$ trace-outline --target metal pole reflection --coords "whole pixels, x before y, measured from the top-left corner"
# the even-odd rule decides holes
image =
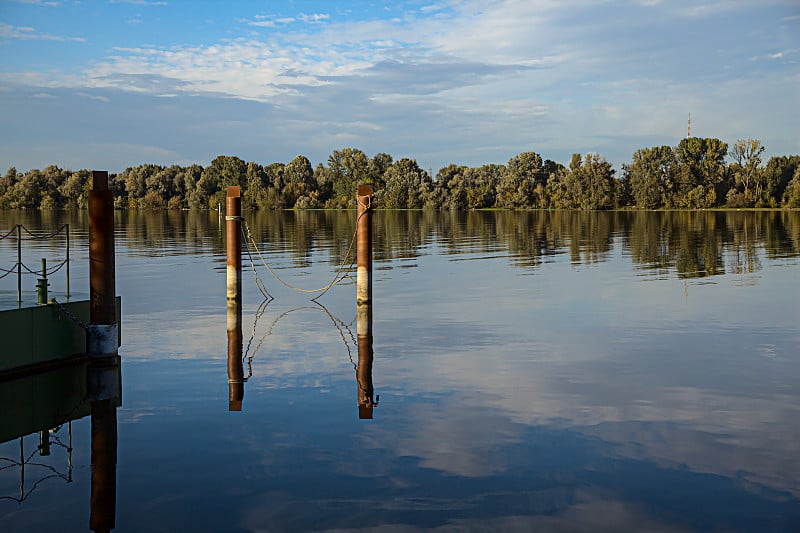
[[[113,365],[101,360],[91,362],[88,370],[90,377],[88,381],[91,404],[91,472],[90,529],[96,533],[109,532],[115,528],[117,464],[117,408],[121,403],[121,377],[118,356]]]

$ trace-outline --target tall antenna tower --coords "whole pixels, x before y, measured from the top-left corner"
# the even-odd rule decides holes
[[[691,114],[690,112],[688,116],[687,129],[687,138],[690,138],[691,136]]]

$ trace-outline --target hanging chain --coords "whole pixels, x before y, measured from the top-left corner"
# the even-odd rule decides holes
[[[84,330],[88,330],[89,326],[84,322],[79,319],[65,307],[59,302],[54,298],[50,300],[57,306],[59,310],[59,314],[63,314],[73,322]]]

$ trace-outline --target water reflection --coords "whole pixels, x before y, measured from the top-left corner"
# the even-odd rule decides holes
[[[374,261],[384,264],[403,260],[407,264],[429,253],[428,247],[435,242],[447,254],[507,254],[512,265],[522,268],[536,267],[560,254],[567,254],[573,264],[588,265],[606,262],[617,241],[636,266],[642,270],[672,271],[685,278],[716,276],[731,271],[753,273],[761,268],[757,253],[762,249],[769,258],[796,256],[800,253],[800,211],[774,211],[578,212],[568,211],[480,212],[400,211],[377,211],[374,216]],[[255,239],[272,256],[281,256],[280,268],[307,268],[323,254],[329,264],[338,265],[348,248],[356,223],[355,213],[348,211],[258,211],[245,214]],[[224,254],[224,237],[216,212],[204,211],[176,212],[116,211],[117,239],[130,255],[162,256],[204,253]],[[88,234],[84,212],[22,212],[0,211],[0,228],[18,223],[45,228],[68,222],[79,247]],[[8,256],[14,243],[0,243],[0,257]]]
[[[376,288],[381,288],[374,344],[351,319],[353,288],[333,289],[324,300],[329,312],[310,304],[290,309],[296,300],[245,306],[237,342],[228,345],[228,380],[248,388],[247,411],[235,416],[210,416],[224,402],[221,273],[208,265],[224,257],[221,245],[210,243],[201,256],[152,257],[181,246],[165,237],[163,250],[145,248],[131,228],[133,260],[127,254],[130,319],[126,349],[130,386],[120,424],[126,445],[120,455],[118,522],[134,530],[346,530],[362,527],[411,530],[797,531],[800,523],[800,464],[796,460],[798,397],[798,212],[654,213],[379,213],[375,213]],[[346,249],[355,220],[349,213],[252,214],[249,219],[273,265],[295,280],[316,275],[326,282]],[[379,357],[378,377],[384,403],[376,415],[372,376],[373,346]],[[167,225],[153,225],[148,238],[157,240]],[[163,273],[178,270],[187,282],[179,284]],[[373,414],[378,420],[363,424],[358,417]],[[152,447],[168,434],[169,446]],[[158,301],[141,290],[161,291]],[[218,232],[214,217],[207,231]],[[754,278],[758,288],[741,283]]]
[[[91,493],[90,528],[97,533],[104,533],[113,530],[115,526],[117,485],[117,408],[121,406],[122,400],[121,370],[120,357],[116,356],[109,360],[104,358],[93,359],[89,362],[87,395],[91,402]]]
[[[242,309],[241,298],[227,298],[227,366],[229,397],[228,411],[241,411],[244,397],[244,384],[246,380],[244,376],[243,359]]]
[[[372,419],[374,410],[379,401],[379,396],[374,398],[374,390],[372,374],[374,355],[373,351],[372,316],[372,301],[357,304],[357,333],[358,363],[356,369],[356,379],[358,387],[358,410],[360,419]]]
[[[41,486],[49,479],[60,478],[70,485],[73,481],[73,422],[90,415],[91,480],[89,528],[96,532],[109,532],[115,528],[117,485],[117,410],[121,405],[121,381],[119,357],[112,361],[100,362],[90,361],[0,382],[0,418],[3,422],[0,434],[0,443],[19,439],[20,458],[0,457],[0,471],[17,468],[19,472],[19,496],[0,495],[0,500],[12,500],[21,505]],[[38,435],[38,446],[26,458],[25,441],[29,435]],[[54,456],[55,449],[65,453],[64,458]],[[59,466],[59,460],[64,460],[67,464]]]
[[[372,419],[374,410],[378,405],[381,396],[375,394],[373,383],[373,365],[372,304],[359,305],[357,315],[349,324],[334,315],[321,302],[313,301],[314,305],[306,305],[290,309],[278,314],[269,322],[259,340],[254,344],[260,322],[267,313],[274,299],[264,299],[256,310],[251,334],[243,354],[241,338],[241,309],[238,316],[238,337],[229,330],[228,343],[228,372],[230,405],[235,407],[228,410],[241,410],[241,401],[244,395],[244,383],[253,377],[252,365],[267,339],[272,335],[277,325],[285,318],[295,313],[305,311],[315,311],[324,314],[337,332],[355,372],[355,379],[357,387],[357,402],[359,419]],[[353,335],[352,326],[357,320],[357,336]],[[248,369],[247,377],[243,376],[245,363]],[[357,361],[353,359],[353,347],[356,351]]]

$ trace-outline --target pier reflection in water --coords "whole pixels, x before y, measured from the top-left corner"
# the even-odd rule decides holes
[[[372,301],[368,303],[358,303],[357,308],[357,336],[358,362],[356,370],[358,389],[358,407],[360,419],[373,419],[373,409],[378,406],[379,396],[374,397],[374,391],[372,374],[374,353],[373,352],[373,340],[372,327],[373,323],[372,310]]]
[[[271,299],[265,299],[259,305],[253,318],[252,332],[245,348],[243,343],[241,306],[228,306],[228,347],[227,368],[229,395],[229,411],[242,411],[245,384],[253,375],[252,365],[257,356],[261,359],[269,361],[269,351],[263,347],[279,322],[292,314],[305,311],[314,311],[324,314],[330,321],[332,327],[338,334],[343,346],[342,354],[346,353],[354,369],[357,388],[357,402],[359,419],[373,419],[373,411],[378,405],[381,396],[375,394],[373,383],[373,364],[372,303],[357,306],[357,316],[351,323],[346,323],[334,315],[318,301],[314,301],[312,305],[305,305],[284,311],[270,320],[269,313]],[[357,322],[357,335],[353,336],[352,327],[353,322]],[[263,326],[264,332],[255,343],[255,339]],[[352,357],[355,349],[357,356],[357,361]],[[247,367],[247,375],[245,375],[245,363]]]
[[[372,421],[358,420],[358,405],[368,390],[368,357],[362,357],[353,287],[334,289],[322,299],[333,320],[316,305],[276,289],[277,300],[263,307],[258,325],[252,329],[259,303],[247,268],[241,326],[244,350],[233,350],[231,374],[245,403],[241,413],[228,413],[226,313],[220,297],[225,284],[224,227],[215,214],[117,212],[127,328],[124,349],[125,407],[117,410],[119,436],[116,531],[298,531],[362,529],[512,531],[797,531],[800,524],[800,464],[796,459],[799,434],[800,212],[604,213],[378,212],[375,217],[374,375],[381,402]],[[357,216],[351,212],[245,213],[251,229],[267,260],[287,279],[305,287],[326,284],[347,248]],[[73,483],[55,477],[40,484],[22,504],[0,500],[0,529],[14,531],[85,530],[89,520],[89,403],[86,415],[73,423]],[[51,457],[38,457],[39,431],[26,431],[26,457],[35,451],[34,462],[66,465],[67,425],[51,436]],[[19,497],[19,471],[0,471],[1,494]],[[21,213],[13,219],[33,227],[47,213]],[[20,462],[16,440],[4,443],[1,455]],[[76,230],[77,247],[83,239],[79,214],[64,213]],[[26,469],[26,492],[36,480],[33,467]]]
[[[42,490],[49,480],[61,479],[68,484],[73,484],[73,454],[82,452],[73,448],[73,422],[90,416],[90,460],[91,470],[89,512],[89,529],[98,533],[112,531],[115,527],[117,488],[117,411],[122,401],[120,362],[118,357],[113,360],[81,362],[0,382],[0,418],[3,422],[0,432],[0,443],[19,439],[20,458],[0,457],[0,470],[17,468],[19,472],[19,496],[0,495],[0,500],[16,500],[21,506],[37,489]],[[38,436],[38,445],[33,452],[27,452],[25,442],[32,435]]]
[[[228,397],[228,411],[241,411],[244,397],[244,386],[246,379],[244,375],[243,360],[242,310],[241,299],[233,300],[229,299],[227,303],[227,343],[228,351],[227,364],[229,399]]]

